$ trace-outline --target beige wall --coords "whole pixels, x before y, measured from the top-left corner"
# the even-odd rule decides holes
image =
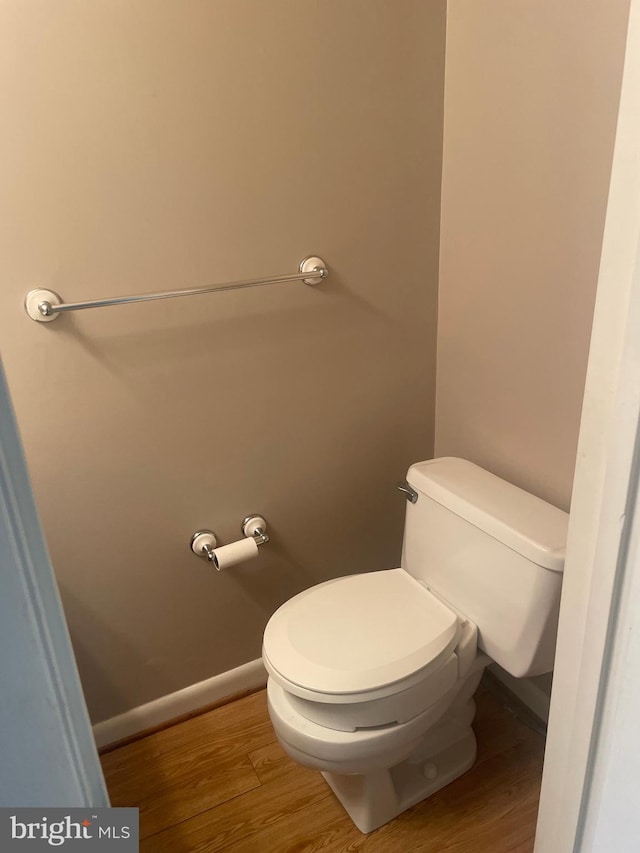
[[[399,558],[404,503],[392,487],[411,461],[432,453],[445,2],[438,0],[287,0],[129,1],[15,0],[0,7],[0,70],[2,131],[0,217],[0,331],[3,355],[45,530],[58,576],[93,719],[105,718],[258,657],[264,624],[278,603],[312,583],[337,575],[393,565]],[[331,279],[316,290],[292,283],[259,290],[75,313],[46,326],[29,321],[22,309],[23,294],[34,286],[50,286],[70,301],[294,271],[302,255],[321,253],[331,266]],[[267,515],[273,538],[258,560],[218,576],[187,550],[195,529],[211,525],[226,542],[237,537],[242,516],[257,510]]]
[[[612,153],[626,26],[628,0],[588,3],[577,0],[525,2],[506,0],[452,0],[448,3],[439,305],[436,454],[465,456],[565,509],[569,504]]]

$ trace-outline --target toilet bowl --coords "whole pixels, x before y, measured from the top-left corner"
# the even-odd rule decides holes
[[[471,725],[475,707],[471,699],[489,658],[476,651],[477,628],[400,568],[336,579],[306,590],[282,606],[270,621],[264,636],[263,659],[269,675],[267,692],[269,712],[277,737],[286,753],[301,765],[320,770],[360,830],[367,833],[445,785],[472,765],[477,751]]]
[[[551,670],[566,536],[567,514],[464,460],[446,458],[412,465],[407,476],[411,501],[407,506],[401,567],[338,578],[307,589],[282,605],[270,619],[264,633],[263,658],[268,674],[268,707],[274,730],[285,752],[298,763],[320,771],[359,829],[368,833],[445,786],[472,766],[477,749],[471,725],[475,711],[474,694],[486,665],[494,660],[518,678]]]
[[[476,743],[471,724],[475,711],[473,696],[489,658],[479,653],[465,676],[421,713],[406,722],[345,731],[324,726],[310,720],[299,713],[287,692],[270,677],[267,687],[268,709],[279,742],[291,759],[304,766],[320,771],[358,828],[365,833],[371,832],[403,811],[434,793],[470,768],[476,757]]]

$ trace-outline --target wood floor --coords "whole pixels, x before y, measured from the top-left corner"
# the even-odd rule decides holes
[[[490,692],[480,692],[475,727],[478,743],[478,760],[472,769],[449,786],[366,837],[357,831],[319,773],[295,765],[284,754],[275,739],[267,714],[264,690],[105,754],[101,757],[113,806],[140,807],[141,853],[212,853],[217,850],[250,853],[329,853],[365,851],[369,853],[443,853],[532,853],[544,746],[543,738],[507,712]]]

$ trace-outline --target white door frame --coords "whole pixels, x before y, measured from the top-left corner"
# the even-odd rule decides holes
[[[637,443],[640,404],[640,0],[631,0],[629,25],[618,122],[574,483],[551,706],[535,849],[536,853],[584,853],[595,849],[625,853],[639,848],[616,846],[610,836],[607,847],[599,847],[594,827],[611,825],[603,811],[612,806],[601,797],[603,778],[593,784],[607,766],[615,715],[605,713],[606,708],[619,707],[625,696],[624,661],[612,668],[613,655],[631,651],[619,642],[629,625],[629,613],[621,620],[621,591],[636,589],[634,574],[640,579],[637,535],[633,534],[632,523],[638,486]],[[627,816],[640,828],[640,814]]]
[[[108,798],[57,586],[40,526],[3,371],[0,363],[0,650],[0,807],[97,807],[109,805]]]

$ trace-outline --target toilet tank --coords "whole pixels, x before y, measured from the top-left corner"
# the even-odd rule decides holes
[[[407,504],[402,560],[402,568],[478,626],[478,646],[514,677],[534,676],[551,670],[553,665],[568,520],[568,514],[464,459],[447,457],[414,464],[408,470],[407,481],[419,495],[416,502]]]

